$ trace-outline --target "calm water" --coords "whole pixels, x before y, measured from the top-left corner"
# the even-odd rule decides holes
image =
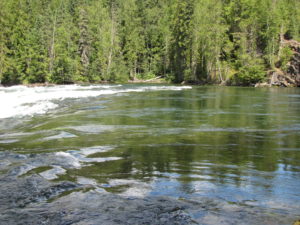
[[[141,197],[155,195],[161,195],[192,199],[204,196],[225,201],[294,212],[300,211],[300,89],[289,89],[275,88],[265,89],[222,87],[211,87],[120,85],[111,86],[72,86],[31,88],[17,87],[6,89],[0,89],[1,110],[0,129],[0,155],[9,152],[13,154],[21,154],[27,156],[22,160],[14,161],[1,156],[0,174],[5,174],[17,166],[19,175],[24,177],[28,174],[37,173],[49,180],[57,181],[66,180],[84,184],[89,184],[120,195]]]

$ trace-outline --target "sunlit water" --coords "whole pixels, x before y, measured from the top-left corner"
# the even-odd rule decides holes
[[[23,160],[14,161],[7,157],[0,157],[0,173],[5,174],[17,167],[14,171],[19,176],[36,173],[48,180],[55,181],[67,180],[82,184],[89,184],[120,195],[140,197],[160,195],[191,199],[204,196],[229,202],[282,210],[296,214],[300,211],[300,89],[289,89],[273,88],[265,89],[222,87],[200,87],[157,85],[115,85],[81,86],[61,86],[29,88],[21,86],[0,89],[0,155],[6,153],[25,155]]]

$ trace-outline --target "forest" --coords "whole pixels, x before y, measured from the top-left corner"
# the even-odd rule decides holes
[[[4,85],[38,83],[52,83],[63,84],[79,82],[97,83],[102,82],[127,82],[131,80],[151,79],[159,76],[170,82],[181,83],[220,83],[225,82],[235,85],[250,85],[264,80],[268,71],[273,70],[279,61],[282,71],[291,56],[290,48],[280,46],[281,37],[300,41],[300,0],[294,0],[6,0],[0,2],[0,81]]]

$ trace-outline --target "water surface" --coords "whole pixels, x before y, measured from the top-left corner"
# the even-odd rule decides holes
[[[28,88],[24,87],[0,88],[1,119],[0,124],[0,175],[13,172],[18,176],[26,176],[33,173],[51,181],[70,181],[80,184],[88,184],[106,191],[129,197],[168,196],[183,199],[196,199],[204,197],[229,203],[276,210],[284,215],[300,216],[300,90],[276,88],[261,89],[228,87],[200,87],[157,85],[122,85],[80,86],[63,86]],[[8,155],[23,155],[24,159],[9,157]]]

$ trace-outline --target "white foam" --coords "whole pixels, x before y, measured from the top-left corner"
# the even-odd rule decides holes
[[[0,106],[1,104],[0,118],[7,118],[23,116],[31,116],[37,114],[44,114],[53,109],[57,108],[58,106],[55,101],[61,101],[68,98],[74,99],[81,98],[92,97],[122,93],[135,92],[155,91],[170,90],[176,91],[193,88],[189,86],[151,86],[125,87],[121,85],[92,85],[88,86],[70,85],[60,85],[62,86],[40,87],[34,87],[32,88],[24,86],[15,86],[6,88],[0,87]]]
[[[1,133],[0,138],[12,138],[25,136],[29,136],[35,134],[34,132],[22,132],[17,133],[10,133],[2,134]]]
[[[83,177],[78,177],[77,179],[77,183],[85,185],[97,185],[97,181],[96,180]]]
[[[96,125],[92,124],[92,125],[73,126],[65,127],[67,128],[75,130],[81,132],[87,133],[96,134],[108,131],[111,131],[115,129],[115,127],[111,125]]]
[[[59,174],[60,175],[67,173],[66,172],[66,170],[59,166],[55,166],[51,169],[40,173],[38,174],[40,175],[46,179],[49,180],[57,179]]]
[[[0,144],[8,144],[15,143],[19,141],[18,139],[9,139],[7,140],[0,140]]]
[[[134,129],[145,128],[145,126],[136,126],[132,125],[128,126],[120,125],[111,125],[93,124],[86,124],[88,125],[76,126],[68,126],[64,128],[71,129],[72,129],[80,132],[93,134],[104,133],[102,132],[112,131],[118,129]]]
[[[72,154],[65,152],[57,152],[55,155],[59,157],[59,158],[64,160],[66,164],[67,163],[71,165],[76,168],[80,168],[81,166],[81,164],[78,158],[74,157]]]
[[[67,152],[59,152],[55,153],[55,156],[60,160],[62,160],[69,165],[75,168],[80,168],[87,165],[84,164],[88,163],[92,163],[94,162],[99,163],[104,162],[117,160],[121,160],[123,158],[119,157],[109,157],[93,158],[87,157],[90,155],[101,152],[106,152],[111,150],[115,148],[112,146],[95,146],[93,147],[83,148],[79,150],[71,150]]]
[[[101,152],[107,152],[115,148],[116,147],[110,146],[92,146],[94,147],[89,147],[80,149],[80,153],[86,156]]]
[[[80,161],[85,162],[99,162],[97,163],[111,161],[119,160],[123,159],[120,157],[104,157],[100,158],[86,158],[80,159]]]
[[[72,138],[77,137],[76,135],[66,132],[63,131],[61,132],[57,135],[52,136],[43,138],[43,140],[48,140],[46,141],[53,140],[67,138]]]

